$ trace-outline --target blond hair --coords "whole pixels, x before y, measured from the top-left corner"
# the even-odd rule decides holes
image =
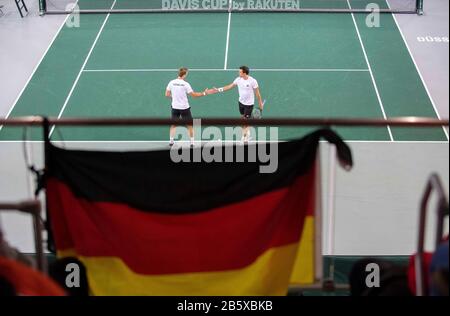
[[[178,72],[178,76],[181,78],[187,74],[188,70],[189,69],[185,67],[181,67],[183,68],[180,68]]]

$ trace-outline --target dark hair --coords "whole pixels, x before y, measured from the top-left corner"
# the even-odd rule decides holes
[[[353,265],[349,274],[349,280],[351,296],[411,296],[412,294],[409,289],[408,284],[407,272],[405,267],[396,265],[389,261],[376,258],[364,258],[359,260]],[[371,263],[374,263],[378,265],[380,269],[380,287],[367,288],[365,281],[367,275],[366,266]]]
[[[16,296],[17,294],[14,286],[9,280],[2,276],[0,276],[0,297],[9,296]]]
[[[51,278],[55,281],[71,296],[89,296],[89,288],[86,270],[86,268],[80,260],[75,257],[64,257],[66,258],[58,259],[49,265],[49,274]],[[66,286],[66,278],[68,274],[66,270],[66,266],[72,263],[77,264],[80,270],[80,287],[74,287],[70,288]]]
[[[248,75],[250,71],[249,68],[250,67],[245,66],[241,66],[239,69],[243,71],[243,73],[247,74]]]

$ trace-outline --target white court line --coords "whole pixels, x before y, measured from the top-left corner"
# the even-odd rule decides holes
[[[226,40],[225,55],[224,66],[224,70],[227,70],[228,59],[229,41],[230,36],[231,18],[231,11],[230,9],[228,15],[228,18],[227,33]],[[231,6],[232,0],[230,0],[229,3],[229,9],[231,8]]]
[[[42,56],[34,68],[31,74],[28,78],[25,84],[14,101],[11,107],[5,117],[6,118],[8,118],[11,113],[28,85],[38,68],[47,54],[47,53],[59,34],[61,30],[70,16],[70,14],[68,14],[58,29]],[[0,132],[3,127],[3,125],[0,125]]]
[[[427,94],[431,102],[436,115],[440,120],[441,118],[439,112],[438,112],[433,98],[423,77],[414,57],[403,33],[394,14],[392,14],[392,16],[401,36],[415,67]],[[443,125],[443,130],[447,140],[449,140],[449,136],[447,131],[445,127]],[[390,9],[390,5],[388,0],[386,0],[387,3]]]
[[[299,68],[289,69],[259,68],[252,68],[251,71],[268,72],[370,72],[370,69],[354,69],[338,68],[334,69],[320,68]],[[148,69],[144,68],[142,69],[83,69],[83,72],[175,72],[179,69]],[[206,68],[204,69],[189,69],[189,71],[194,72],[211,72],[218,71],[216,72],[225,71],[238,71],[238,69],[210,69]]]
[[[59,113],[57,118],[60,119],[67,105],[69,100],[72,95],[75,88],[78,82],[90,56],[103,30],[105,25],[109,18],[110,14],[108,13],[91,47],[77,76],[70,90],[68,95],[65,100],[63,105]],[[50,129],[49,137],[51,136],[56,126],[52,126],[51,131]],[[117,0],[114,0],[114,1],[110,9],[111,11],[115,5],[116,1]]]
[[[372,70],[362,39],[353,13],[351,13],[351,15],[357,34],[360,43],[369,71],[371,78],[377,97],[383,116],[386,121],[387,117],[385,111],[379,92],[374,76]],[[388,131],[391,141],[395,141],[394,140],[390,127],[390,126],[387,126]],[[349,1],[350,0],[347,0],[347,2],[349,9],[351,9],[351,5]]]

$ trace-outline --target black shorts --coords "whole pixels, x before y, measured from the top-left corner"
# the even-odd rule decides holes
[[[182,119],[191,120],[193,119],[191,113],[190,108],[186,109],[176,109],[172,108],[172,114],[171,118],[174,119]]]
[[[243,117],[248,119],[251,118],[254,105],[245,105],[239,102],[239,111],[240,113]]]

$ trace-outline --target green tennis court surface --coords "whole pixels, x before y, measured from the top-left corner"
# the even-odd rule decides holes
[[[403,116],[436,117],[436,113],[394,20],[391,14],[381,14],[379,28],[366,27],[366,14],[350,14],[216,13],[173,13],[169,14],[105,14],[81,15],[79,28],[63,27],[8,116],[39,115],[63,117],[170,117],[170,101],[163,95],[168,82],[176,77],[176,69],[182,66],[190,67],[191,71],[187,79],[197,92],[209,87],[226,85],[235,79],[239,65],[249,65],[252,76],[258,80],[263,98],[267,100],[264,117],[366,117],[377,118]],[[168,140],[168,127],[89,127],[65,127],[53,132],[52,138],[68,140],[150,140]],[[336,128],[346,140],[447,141],[443,128],[412,129],[413,128]],[[190,100],[194,118],[225,117],[239,117],[236,89],[231,92]],[[0,140],[22,140],[23,132],[21,128],[3,127],[0,132]],[[312,128],[279,128],[280,139],[287,139],[303,135]],[[41,129],[33,129],[31,135],[33,141],[42,139]],[[355,8],[366,4],[363,0],[348,2]],[[104,0],[104,5],[113,5],[113,0]],[[381,8],[386,7],[386,3],[379,1]],[[79,1],[80,6],[89,2]]]

